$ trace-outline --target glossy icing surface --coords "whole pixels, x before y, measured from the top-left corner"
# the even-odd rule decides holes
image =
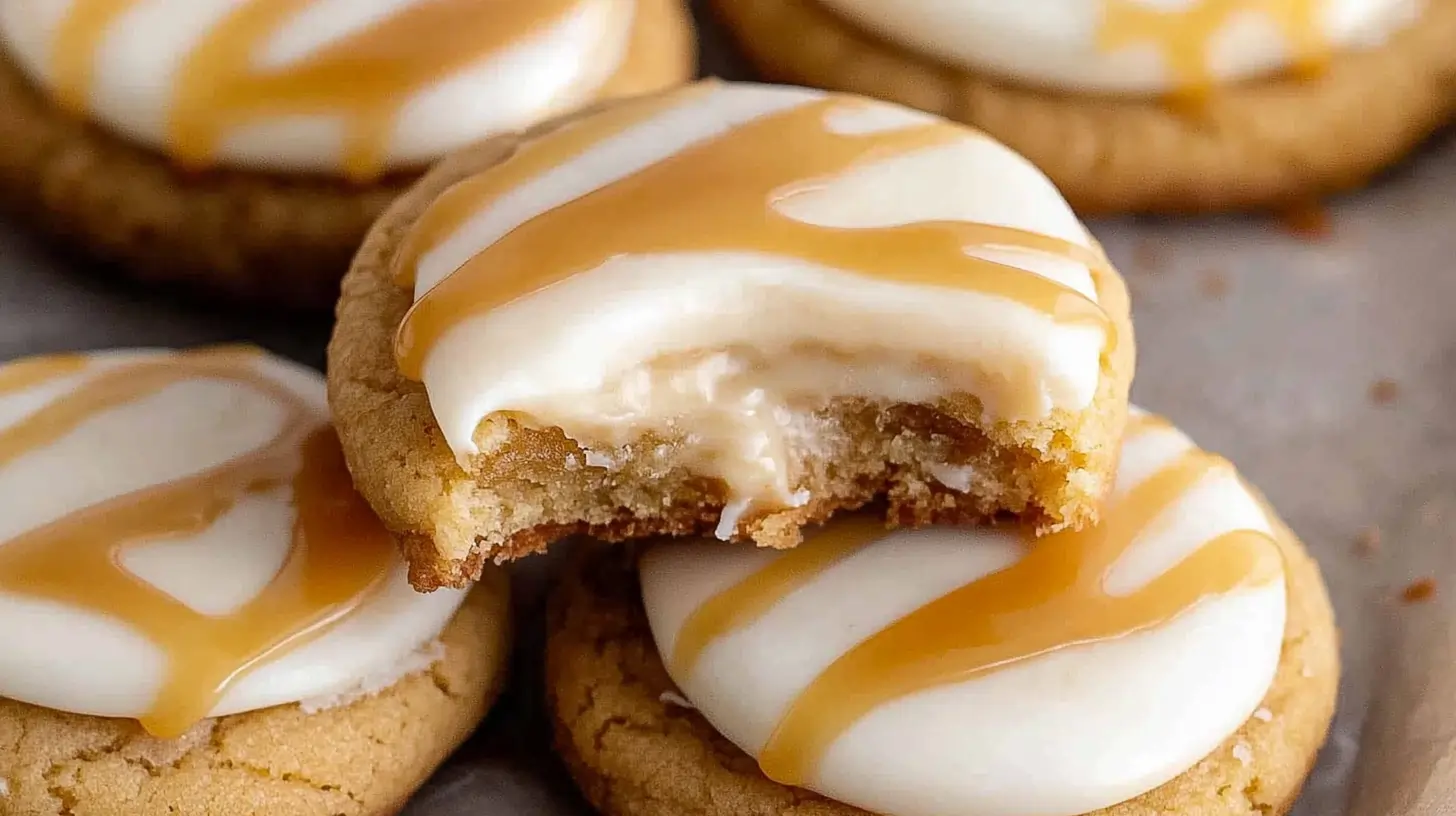
[[[126,351],[28,359],[0,366],[0,491],[6,511],[0,519],[0,696],[91,716],[134,717],[163,737],[180,733],[199,719],[337,695],[407,664],[438,635],[465,597],[459,590],[420,595],[411,590],[394,542],[353,490],[327,416],[321,376],[252,349],[227,347],[190,352]]]

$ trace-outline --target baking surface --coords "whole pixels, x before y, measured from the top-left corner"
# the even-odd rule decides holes
[[[1329,234],[1302,237],[1269,219],[1235,217],[1187,221],[1127,220],[1091,224],[1132,290],[1139,352],[1134,401],[1172,418],[1204,446],[1228,456],[1264,492],[1321,561],[1335,600],[1346,668],[1337,727],[1296,815],[1331,816],[1347,812],[1348,788],[1358,755],[1360,726],[1385,659],[1377,644],[1397,641],[1411,610],[1399,598],[1408,582],[1433,574],[1442,599],[1444,556],[1456,524],[1456,447],[1451,401],[1456,391],[1456,136],[1448,135],[1369,190],[1328,204]],[[55,256],[0,225],[0,360],[49,351],[120,346],[179,346],[247,340],[312,365],[321,366],[328,327],[323,319],[236,314],[123,286]],[[538,631],[527,631],[513,686],[485,728],[415,801],[407,816],[490,814],[581,816],[588,813],[550,757],[538,705]],[[545,564],[527,562],[518,575],[526,629],[541,626],[535,600]],[[709,44],[709,69],[724,72],[719,48]]]

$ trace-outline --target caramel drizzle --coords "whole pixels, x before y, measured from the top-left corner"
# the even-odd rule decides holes
[[[1113,326],[1101,307],[1075,290],[1024,269],[968,255],[967,248],[1004,248],[1062,257],[1087,265],[1097,276],[1114,274],[1101,252],[1056,238],[1007,227],[951,221],[926,222],[876,228],[846,229],[807,224],[779,213],[774,203],[813,188],[859,164],[965,139],[967,131],[940,121],[871,134],[838,134],[826,128],[825,114],[847,105],[844,99],[829,98],[759,118],[691,146],[637,172],[530,219],[470,259],[419,299],[401,324],[395,347],[402,374],[419,380],[427,353],[447,332],[464,321],[597,267],[614,256],[735,251],[784,256],[900,284],[971,290],[1014,301],[1063,323],[1091,323],[1104,331],[1110,348],[1115,342]],[[616,134],[641,111],[622,116],[587,119],[558,140],[548,136],[524,145],[516,156],[448,198],[439,216],[426,216],[422,233],[400,258],[406,281],[423,253],[436,246],[465,212],[481,211],[540,169],[558,166],[581,150],[583,142],[599,142]],[[1016,383],[1030,394],[1034,383]]]
[[[1326,0],[1197,0],[1186,8],[1173,10],[1152,7],[1139,0],[1105,0],[1106,5],[1098,37],[1098,46],[1105,51],[1145,44],[1157,46],[1177,86],[1173,98],[1193,102],[1203,101],[1216,83],[1211,69],[1209,51],[1217,34],[1238,16],[1258,12],[1276,25],[1289,44],[1297,73],[1316,76],[1328,63],[1330,45],[1319,24]]]
[[[0,591],[54,601],[125,622],[166,652],[168,671],[151,710],[139,720],[148,731],[160,737],[176,737],[210,713],[230,687],[258,665],[311,641],[361,605],[390,571],[394,557],[392,540],[353,488],[335,435],[296,394],[253,369],[256,352],[214,349],[131,363],[102,371],[59,400],[0,433],[0,467],[55,442],[102,412],[145,398],[183,381],[205,379],[236,383],[270,397],[288,411],[283,428],[261,447],[200,473],[109,499],[0,543]],[[204,615],[123,570],[120,557],[129,548],[201,534],[246,497],[291,484],[297,513],[289,556],[269,585],[242,608],[223,616]],[[40,358],[20,364],[34,378],[62,376],[76,370],[75,358]],[[0,386],[12,386],[9,368],[0,370]]]
[[[299,59],[275,68],[257,65],[266,45],[294,18],[317,0],[247,0],[213,27],[179,67],[168,128],[170,149],[177,162],[196,168],[211,164],[227,134],[235,128],[280,117],[315,115],[342,116],[344,124],[344,167],[347,177],[363,182],[381,176],[402,109],[422,91],[492,56],[522,38],[567,15],[581,0],[425,0],[337,39]],[[55,38],[53,57],[59,103],[76,113],[85,110],[93,86],[96,58],[102,39],[120,17],[135,8],[142,0],[76,0]]]
[[[1209,598],[1268,584],[1282,576],[1282,557],[1271,535],[1253,530],[1231,531],[1208,541],[1169,570],[1128,596],[1113,596],[1104,589],[1105,579],[1118,560],[1170,507],[1211,472],[1232,467],[1220,457],[1193,448],[1121,497],[1115,498],[1098,527],[1080,532],[1062,532],[1027,542],[1027,556],[1012,566],[962,586],[894,622],[838,658],[793,701],[758,758],[765,775],[784,784],[803,785],[811,780],[818,763],[835,740],[864,716],[884,704],[924,690],[960,682],[1064,648],[1110,640],[1163,625]],[[705,649],[715,640],[744,625],[863,545],[861,528],[851,526],[843,541],[833,526],[805,547],[828,551],[819,555],[805,554],[793,563],[781,558],[769,565],[778,572],[761,581],[767,569],[705,602],[688,620],[696,627],[686,647],[681,639],[673,655],[674,674],[686,678]],[[1139,420],[1141,431],[1161,424],[1160,419]],[[711,608],[711,627],[694,621]]]
[[[771,563],[704,602],[687,618],[677,636],[670,662],[676,666],[693,666],[712,643],[732,632],[745,628],[760,618],[782,599],[810,582],[825,570],[847,558],[885,535],[885,524],[867,516],[856,516],[837,523],[827,531],[823,528],[808,534],[804,543],[779,555]]]

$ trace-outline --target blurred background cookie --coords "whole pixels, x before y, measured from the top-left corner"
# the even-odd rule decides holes
[[[690,20],[679,0],[514,0],[484,4],[476,0],[382,0],[356,3],[325,0],[42,0],[0,6],[0,205],[62,244],[144,280],[184,285],[266,305],[328,307],[337,293],[337,283],[370,223],[423,166],[468,142],[525,126],[595,100],[662,89],[692,77],[695,51]]]
[[[1192,0],[1178,4],[1145,0],[1046,0],[1029,4],[994,0],[712,0],[745,54],[767,78],[883,97],[981,127],[1046,171],[1079,212],[1191,211],[1278,207],[1364,183],[1451,118],[1456,99],[1456,0]]]

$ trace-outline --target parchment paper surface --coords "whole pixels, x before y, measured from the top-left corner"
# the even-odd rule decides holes
[[[1333,593],[1342,632],[1345,676],[1337,725],[1296,816],[1387,816],[1456,813],[1456,803],[1422,775],[1456,763],[1447,749],[1456,725],[1456,670],[1436,671],[1456,654],[1446,597],[1456,597],[1456,295],[1456,138],[1445,137],[1370,189],[1328,204],[1331,232],[1323,238],[1300,237],[1269,218],[1233,217],[1190,220],[1118,220],[1091,225],[1132,288],[1140,356],[1134,401],[1172,418],[1204,446],[1228,456],[1261,488],[1319,558]],[[77,268],[0,224],[0,359],[48,351],[124,346],[180,346],[245,339],[317,367],[322,365],[327,322],[280,315],[237,314],[108,282],[97,270]],[[548,563],[524,564],[517,575],[524,634],[512,686],[485,727],[415,800],[407,816],[587,816],[550,754],[539,712],[539,591]],[[710,27],[704,61],[711,72],[741,77]],[[1437,581],[1434,600],[1406,605],[1399,594],[1410,581],[1429,576]],[[1362,724],[1373,709],[1369,738],[1380,743],[1380,763],[1360,759]],[[1401,772],[1426,804],[1387,790]],[[1360,811],[1350,809],[1352,782],[1363,765]],[[1416,743],[1405,736],[1412,722],[1424,723]]]

